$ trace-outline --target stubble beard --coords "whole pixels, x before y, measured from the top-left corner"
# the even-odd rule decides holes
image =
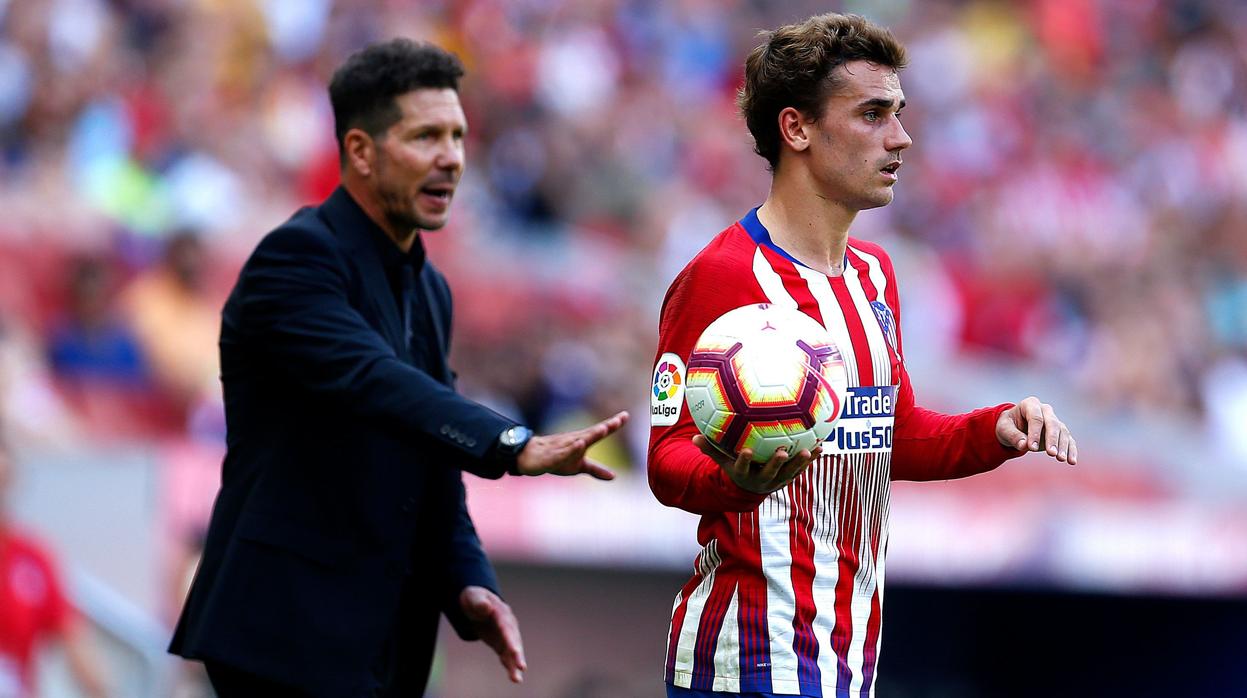
[[[386,219],[395,230],[406,232],[414,232],[418,230],[432,231],[444,227],[447,218],[429,219],[420,215],[414,198],[400,188],[383,186],[378,192]]]

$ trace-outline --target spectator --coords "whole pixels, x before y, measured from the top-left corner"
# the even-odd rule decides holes
[[[38,649],[50,641],[60,641],[63,645],[70,669],[85,694],[93,698],[107,695],[104,678],[86,633],[86,627],[67,601],[51,555],[40,541],[16,528],[8,515],[7,501],[14,475],[13,455],[4,444],[0,444],[0,696],[7,698],[28,698],[38,695],[34,681],[34,663]]]
[[[278,223],[295,204],[322,199],[338,176],[329,105],[322,95],[333,55],[399,32],[455,46],[473,68],[462,96],[472,127],[459,223],[436,251],[459,295],[457,341],[481,347],[476,365],[506,367],[516,355],[538,368],[560,358],[544,337],[609,334],[623,315],[637,341],[611,351],[628,357],[603,363],[602,385],[626,385],[633,367],[646,362],[661,288],[701,245],[702,222],[749,205],[764,181],[741,142],[748,137],[731,108],[740,68],[724,56],[741,55],[755,28],[788,19],[813,4],[640,0],[424,3],[125,3],[11,1],[0,5],[0,244],[101,248],[114,226],[149,232],[187,224],[210,234],[207,251],[238,264],[259,230]],[[1080,377],[1080,387],[1117,415],[1159,394],[1180,393],[1165,408],[1187,417],[1207,417],[1209,373],[1222,356],[1241,353],[1247,186],[1247,56],[1242,3],[1190,0],[1178,3],[1016,2],[892,3],[874,10],[913,48],[915,77],[905,123],[918,142],[896,207],[860,220],[915,252],[913,256],[941,266],[930,277],[948,280],[945,327],[954,354],[998,357]],[[186,349],[208,338],[219,304],[180,304],[187,291],[151,271],[135,326],[160,384],[196,394],[216,380],[214,358]],[[463,376],[478,391],[536,414],[554,413],[565,396],[538,392],[500,369]],[[30,296],[13,258],[0,252],[0,299]],[[1118,359],[1158,327],[1180,327],[1150,351],[1146,365]],[[501,329],[543,324],[521,347],[493,340]],[[1132,281],[1176,276],[1182,288],[1132,288]],[[546,313],[544,308],[573,306],[591,298],[593,314]],[[1014,252],[1021,239],[1039,252],[1021,260]],[[42,327],[47,317],[25,317],[27,327]]]
[[[124,291],[122,300],[126,315],[150,364],[156,382],[176,403],[190,409],[200,400],[217,392],[217,336],[220,326],[218,301],[208,297],[205,281],[205,249],[197,234],[180,230],[167,241],[162,262],[138,276]]]
[[[66,316],[51,336],[49,350],[50,363],[58,377],[77,383],[104,383],[115,386],[138,388],[146,386],[146,369],[137,340],[129,328],[115,316],[111,301],[112,282],[110,270],[103,260],[87,256],[70,266],[68,283],[68,304]]]

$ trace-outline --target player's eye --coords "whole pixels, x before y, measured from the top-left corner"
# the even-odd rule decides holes
[[[872,110],[872,111],[865,112],[864,117],[868,122],[874,122],[878,120],[878,113]]]

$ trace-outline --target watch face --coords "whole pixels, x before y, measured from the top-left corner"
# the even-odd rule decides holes
[[[504,445],[509,446],[515,446],[527,441],[530,437],[532,432],[528,428],[521,426],[516,426],[508,429],[502,434],[501,440]]]

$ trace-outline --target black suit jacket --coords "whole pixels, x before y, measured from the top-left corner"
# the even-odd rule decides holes
[[[444,277],[426,262],[417,278],[432,312],[423,327],[434,331],[434,360],[413,356],[382,257],[398,250],[341,187],[319,207],[303,209],[263,239],[243,269],[223,312],[220,346],[228,448],[201,563],[169,649],[185,657],[216,661],[323,695],[340,696],[359,689],[387,651],[414,668],[414,681],[422,687],[440,609],[465,639],[473,637],[457,606],[458,591],[469,584],[498,589],[466,509],[460,469],[488,478],[501,477],[505,467],[490,456],[497,435],[515,423],[457,394],[446,362],[452,303]]]

